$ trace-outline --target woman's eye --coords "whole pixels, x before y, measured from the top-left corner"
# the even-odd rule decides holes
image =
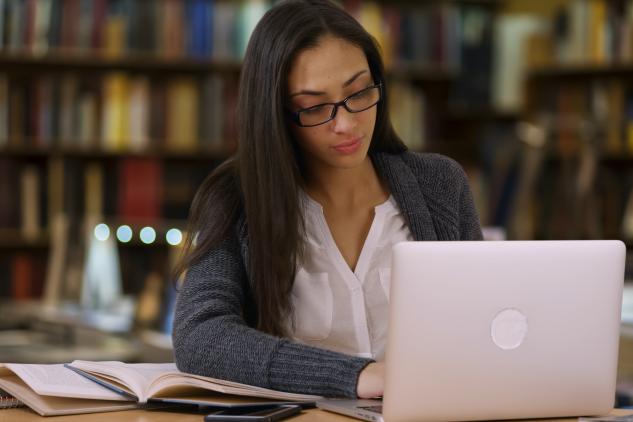
[[[367,89],[364,90],[357,93],[352,96],[354,98],[362,98],[368,95],[369,94],[369,90]]]
[[[315,114],[323,112],[325,106],[320,105],[322,106],[316,106],[306,109],[302,110],[301,112],[305,114]]]

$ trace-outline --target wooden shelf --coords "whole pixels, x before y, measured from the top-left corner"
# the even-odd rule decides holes
[[[50,247],[50,243],[47,236],[42,236],[41,238],[30,240],[20,236],[6,236],[0,235],[0,250],[22,250],[27,249],[31,250],[42,249],[46,249]],[[116,246],[127,249],[152,248],[163,248],[174,247],[167,243],[162,233],[157,234],[155,241],[149,244],[144,243],[138,239],[138,233],[136,233],[134,239],[128,242],[124,242],[116,241]]]
[[[115,244],[125,248],[170,247],[165,238],[166,231],[171,228],[177,228],[184,232],[187,224],[187,220],[175,220],[161,219],[150,221],[143,221],[136,219],[128,219],[121,217],[111,217],[105,216],[101,222],[105,222],[110,228],[110,236],[116,237],[116,228],[122,225],[130,225],[134,232],[132,240],[124,243],[117,240]],[[24,236],[18,228],[6,228],[0,229],[0,249],[45,249],[50,247],[50,241],[48,229],[42,229],[39,236],[31,239]],[[149,244],[143,243],[139,237],[139,230],[146,226],[153,227],[156,231],[156,240]]]
[[[624,77],[633,78],[633,63],[609,63],[593,64],[588,63],[584,64],[543,66],[533,68],[528,71],[528,79],[535,80],[546,79],[569,78],[619,77]]]
[[[115,70],[174,73],[197,73],[220,72],[239,73],[241,66],[241,60],[197,59],[186,57],[165,58],[151,54],[134,53],[123,57],[109,57],[95,53],[85,53],[53,52],[42,56],[38,56],[28,53],[12,53],[0,52],[0,66],[4,71],[29,69],[38,72],[42,72],[42,66],[50,70],[70,70],[93,71]]]
[[[48,71],[52,70],[65,71],[79,70],[84,71],[107,71],[111,70],[126,71],[134,71],[152,73],[200,73],[221,72],[238,74],[243,64],[238,60],[228,60],[181,58],[166,58],[148,54],[135,54],[118,58],[111,58],[98,54],[91,53],[71,54],[53,53],[41,56],[37,56],[26,53],[0,53],[0,68],[7,71],[26,71],[42,72],[42,67],[46,67]],[[395,64],[386,71],[389,76],[417,81],[452,81],[458,74],[459,70],[442,65],[406,62]]]
[[[0,232],[0,249],[13,249],[17,250],[22,249],[47,249],[50,245],[49,237],[47,232],[43,230],[41,234],[34,238],[25,238],[18,230],[8,229],[2,229]]]
[[[490,7],[495,6],[495,7],[501,5],[503,1],[501,0],[426,0],[426,2],[431,4],[436,3],[461,4],[472,4],[486,6]],[[405,5],[410,4],[415,6],[419,6],[420,2],[419,0],[379,0],[380,3],[397,4]]]
[[[626,155],[603,155],[598,158],[598,163],[605,166],[622,167],[630,168],[633,164],[633,155]],[[557,152],[552,152],[547,156],[547,160],[553,164],[557,164],[565,159]],[[569,158],[575,160],[579,158],[579,155],[575,155]]]
[[[519,112],[499,110],[490,107],[476,108],[459,107],[449,107],[447,118],[457,120],[465,120],[484,121],[488,122],[493,121],[512,121],[519,120],[521,116]]]
[[[37,158],[39,157],[44,158],[52,154],[51,150],[43,148],[33,147],[22,147],[18,148],[12,147],[2,147],[0,150],[0,157],[13,157],[17,158],[21,157],[26,158]]]
[[[617,155],[619,156],[612,155],[603,156],[600,160],[604,164],[616,166],[629,166],[633,165],[633,155]]]
[[[0,156],[4,156],[28,158],[48,157],[48,156],[91,159],[124,158],[132,157],[145,158],[155,158],[169,160],[173,159],[178,160],[196,161],[217,160],[226,159],[231,153],[224,151],[171,151],[163,149],[152,149],[141,151],[106,151],[98,149],[89,149],[56,147],[8,147],[4,148],[0,148]]]
[[[420,63],[412,63],[397,63],[386,70],[387,75],[394,78],[420,82],[449,82],[456,78],[458,74],[458,70],[446,66]]]
[[[136,234],[136,238],[126,243],[118,241],[116,243],[119,247],[128,249],[151,248],[165,248],[176,247],[167,243],[163,235],[157,234],[156,239],[154,242],[148,244],[144,243],[138,239],[138,234]]]

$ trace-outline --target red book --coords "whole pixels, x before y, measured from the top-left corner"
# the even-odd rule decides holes
[[[35,19],[36,9],[35,0],[26,0],[26,11],[24,31],[24,48],[29,51],[31,51],[33,47],[35,39]]]
[[[107,16],[107,4],[106,0],[94,0],[93,11],[93,23],[91,35],[91,48],[97,50],[101,50],[103,47],[103,43],[105,27],[105,23]]]
[[[163,54],[168,57],[177,57],[182,56],[184,49],[184,33],[185,29],[184,16],[184,2],[177,0],[165,0],[163,4],[163,14],[164,22],[161,29]]]
[[[385,62],[386,66],[394,66],[400,54],[401,32],[402,32],[401,25],[401,12],[396,7],[386,6],[383,10],[383,15],[384,25],[386,26],[388,35],[386,41],[388,44],[385,48]]]
[[[31,90],[31,98],[29,122],[31,129],[31,144],[38,147],[48,146],[50,139],[50,127],[51,99],[52,81],[47,77],[41,77],[32,81]]]
[[[137,158],[129,158],[121,161],[119,169],[118,192],[118,209],[119,217],[125,221],[149,222],[158,220],[161,216],[163,197],[163,170],[161,162],[155,159]]]
[[[12,274],[12,298],[17,301],[31,299],[33,296],[34,284],[33,275],[34,273],[33,268],[33,264],[28,256],[24,254],[16,254],[13,259],[11,272]]]
[[[77,35],[79,24],[79,4],[78,0],[66,0],[63,2],[62,19],[62,23],[61,46],[65,48],[77,48]]]

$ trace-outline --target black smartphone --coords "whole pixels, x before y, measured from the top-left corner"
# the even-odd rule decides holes
[[[299,405],[280,405],[257,410],[244,408],[228,409],[223,409],[207,414],[204,418],[204,422],[274,422],[300,413],[303,408]]]

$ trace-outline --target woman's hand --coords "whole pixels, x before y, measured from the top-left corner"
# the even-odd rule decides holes
[[[384,389],[384,362],[374,362],[365,367],[361,372],[358,379],[357,388],[357,394],[359,398],[373,398],[382,396]]]

